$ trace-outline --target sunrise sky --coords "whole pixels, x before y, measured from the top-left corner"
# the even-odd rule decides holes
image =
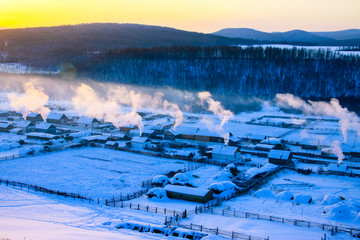
[[[71,24],[99,22],[133,23],[166,26],[187,30],[207,33],[230,27],[247,27],[269,32],[274,31],[285,31],[295,29],[301,29],[309,31],[323,31],[340,30],[352,28],[360,28],[360,0],[237,0],[106,0],[0,0],[0,27],[13,28],[44,26],[51,26]]]

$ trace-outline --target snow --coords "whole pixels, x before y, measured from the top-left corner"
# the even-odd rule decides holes
[[[277,198],[280,200],[286,201],[290,201],[294,199],[294,195],[291,192],[287,191],[281,191],[281,192],[277,194]]]
[[[147,234],[141,233],[134,231],[119,230],[115,228],[116,222],[121,220],[126,221],[135,219],[161,225],[163,221],[163,216],[118,208],[112,208],[93,205],[61,198],[51,197],[15,189],[0,185],[0,206],[1,210],[0,219],[0,230],[2,238],[15,240],[32,239],[47,240],[56,239],[90,239],[88,240],[103,239],[107,240],[114,239],[165,239],[163,235]]]
[[[312,199],[311,195],[303,194],[297,194],[295,195],[294,196],[294,202],[297,204],[306,204],[311,203]]]
[[[69,192],[89,196],[93,198],[108,198],[122,194],[132,193],[142,188],[142,181],[150,180],[153,176],[183,169],[188,163],[184,161],[160,158],[102,148],[89,148],[74,149],[38,156],[22,158],[0,162],[0,172],[2,172],[2,179],[14,180],[30,184],[34,184],[51,189]]]
[[[261,173],[268,172],[278,167],[279,166],[269,163],[260,168],[255,168],[255,167],[250,169],[246,171],[245,175],[249,178],[250,178],[256,175]]]
[[[229,146],[227,146],[215,145],[212,151],[212,154],[218,154],[230,156],[233,156],[238,149],[237,147]]]
[[[184,185],[189,183],[189,181],[185,174],[182,173],[178,173],[174,175],[171,179],[171,184],[177,184]]]
[[[255,197],[262,198],[274,198],[274,195],[271,190],[267,188],[262,188],[264,189],[261,189],[255,192],[254,195]]]
[[[135,137],[133,138],[132,138],[131,142],[136,143],[144,143],[151,140],[147,139],[149,138],[141,137]]]
[[[235,184],[230,181],[222,181],[222,182],[210,184],[209,189],[213,190],[214,194],[216,194],[216,196],[222,197],[226,197],[231,196],[231,195],[236,193],[236,191],[238,188]]]
[[[268,158],[272,158],[276,159],[285,160],[289,159],[291,152],[289,151],[277,150],[273,149],[269,151]]]
[[[167,197],[166,190],[162,188],[153,188],[149,190],[146,194],[149,198],[166,199],[167,199]]]
[[[204,196],[209,192],[207,189],[202,189],[190,187],[184,186],[172,185],[168,185],[163,188],[167,191],[174,192],[182,194],[186,194],[203,197]]]
[[[163,187],[169,183],[170,183],[170,179],[167,176],[163,175],[157,175],[153,177],[151,183],[155,185]]]

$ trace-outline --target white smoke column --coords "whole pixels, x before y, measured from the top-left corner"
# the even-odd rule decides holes
[[[45,107],[45,105],[48,102],[49,98],[43,91],[43,89],[39,88],[35,88],[34,84],[31,82],[27,82],[25,83],[24,84],[24,94],[21,96],[16,95],[18,94],[13,93],[9,93],[8,96],[7,96],[10,102],[11,107],[15,110],[20,112],[24,115],[23,116],[25,120],[28,113],[32,112],[36,112],[40,114],[43,118],[45,121],[50,111],[49,108]]]
[[[169,111],[169,114],[173,117],[175,118],[174,130],[182,123],[183,119],[183,114],[181,110],[179,108],[177,104],[169,102],[166,99],[163,103],[163,106],[165,110]]]
[[[201,101],[201,105],[206,108],[205,103],[206,101],[207,105],[207,109],[212,112],[216,115],[220,117],[221,121],[219,128],[222,129],[224,125],[224,124],[228,122],[230,118],[232,118],[234,114],[230,111],[229,110],[225,110],[221,104],[221,102],[213,100],[212,97],[212,96],[209,92],[203,91],[205,92],[199,92],[198,95]]]
[[[223,136],[224,140],[224,144],[227,146],[229,143],[230,137],[230,133],[225,133]]]
[[[302,112],[306,114],[323,115],[336,117],[340,119],[339,124],[340,124],[342,135],[343,133],[344,143],[347,139],[347,130],[353,130],[357,131],[357,135],[360,136],[360,120],[358,116],[354,112],[350,112],[347,108],[342,107],[337,99],[333,99],[329,102],[320,102],[310,101],[306,102],[300,98],[296,97],[291,94],[277,94],[275,99],[276,99],[278,106],[283,107],[289,107],[301,110]]]
[[[336,141],[336,140],[332,142],[329,148],[322,149],[324,150],[322,151],[327,151],[331,152],[337,156],[338,158],[338,164],[341,164],[342,161],[345,157],[341,148],[340,145],[339,141]]]
[[[136,124],[139,128],[141,136],[143,126],[142,117],[135,111],[128,113],[123,113],[120,105],[116,101],[112,100],[108,100],[99,97],[95,91],[89,86],[83,83],[75,89],[76,96],[72,98],[73,105],[80,115],[91,117],[99,118],[112,123],[117,128],[123,125],[132,124]]]

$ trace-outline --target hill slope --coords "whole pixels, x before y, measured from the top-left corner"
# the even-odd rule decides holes
[[[354,43],[359,44],[355,39],[360,39],[360,30],[356,29],[352,29],[340,31],[326,32],[309,32],[301,30],[295,30],[284,32],[275,32],[271,33],[259,31],[254,29],[244,28],[226,28],[213,33],[215,35],[226,37],[235,38],[251,39],[261,41],[285,42],[294,43],[310,43],[314,44],[337,45],[349,45]]]

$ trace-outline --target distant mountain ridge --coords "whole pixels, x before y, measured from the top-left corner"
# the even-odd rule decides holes
[[[305,43],[326,44],[335,44],[340,40],[342,44],[347,41],[355,43],[360,43],[360,29],[351,29],[339,31],[321,32],[309,32],[301,30],[293,30],[285,32],[271,32],[273,33],[264,32],[249,28],[225,28],[213,33],[215,35],[232,38],[239,38],[253,40],[263,41],[284,42],[301,42]]]

